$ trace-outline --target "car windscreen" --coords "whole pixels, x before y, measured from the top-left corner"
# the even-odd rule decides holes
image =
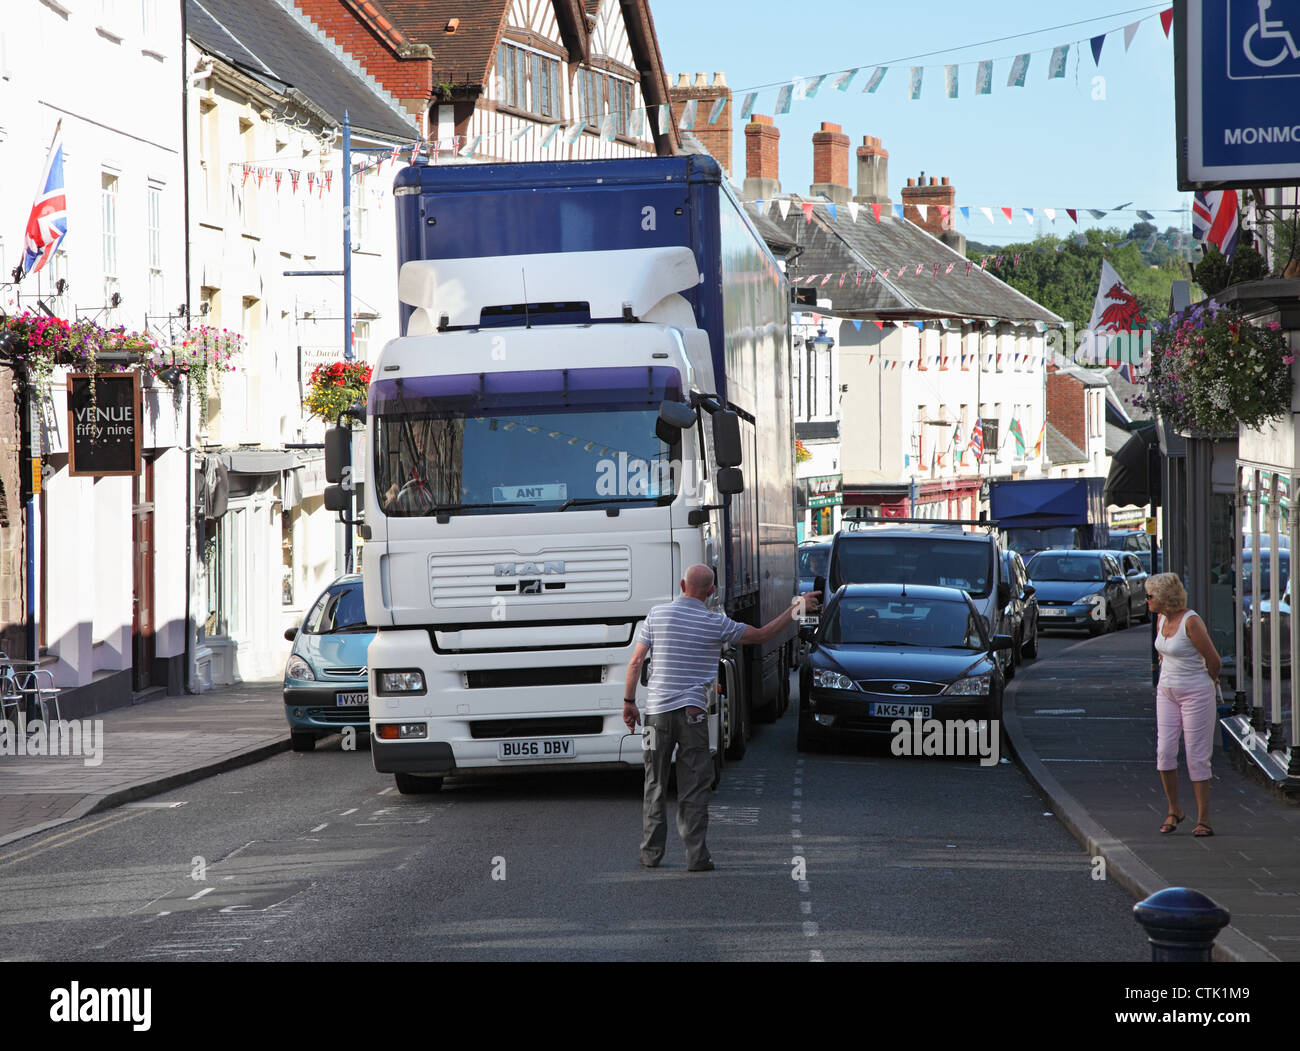
[[[366,622],[363,599],[363,586],[357,582],[331,587],[322,595],[309,614],[303,630],[309,634],[324,634],[365,631],[371,630]]]
[[[829,547],[820,546],[800,549],[798,553],[799,571],[799,576],[811,578],[825,575],[829,558]]]
[[[1048,554],[1041,554],[1034,557],[1028,565],[1027,569],[1030,580],[1043,581],[1089,582],[1100,582],[1106,579],[1103,573],[1103,566],[1100,558],[1089,556],[1060,556]]]
[[[892,596],[843,597],[828,614],[822,640],[825,645],[894,645],[939,648],[953,648],[977,651],[985,649],[979,617],[962,601]]]
[[[1253,594],[1254,584],[1254,560],[1251,553],[1248,549],[1243,556],[1243,594],[1249,595]],[[1261,582],[1261,591],[1267,596],[1270,590],[1270,577],[1271,571],[1269,550],[1261,551],[1259,566]],[[1279,578],[1284,584],[1289,577],[1289,550],[1279,550]]]
[[[990,595],[995,572],[992,545],[982,540],[961,540],[927,537],[842,537],[837,544],[831,584],[834,588],[846,584],[893,583],[961,588],[977,599]]]

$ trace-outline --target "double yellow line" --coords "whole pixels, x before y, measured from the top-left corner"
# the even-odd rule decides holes
[[[57,833],[29,848],[20,848],[8,854],[0,855],[0,869],[7,868],[69,844],[92,834],[137,818],[148,812],[144,810],[117,811],[96,819],[86,824]]]

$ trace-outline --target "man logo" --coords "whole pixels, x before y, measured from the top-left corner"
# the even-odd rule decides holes
[[[910,692],[910,688],[908,684],[904,683],[895,683],[892,687],[893,691],[901,693]]]
[[[546,561],[541,563],[534,562],[514,563],[494,563],[494,575],[498,577],[511,576],[529,576],[559,574],[565,574],[565,561]]]

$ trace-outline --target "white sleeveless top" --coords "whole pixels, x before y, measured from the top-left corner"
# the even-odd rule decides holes
[[[1172,638],[1167,638],[1162,631],[1167,619],[1163,614],[1159,618],[1155,646],[1162,658],[1159,685],[1178,689],[1204,686],[1209,680],[1205,660],[1186,633],[1188,618],[1198,615],[1189,609],[1184,614]]]

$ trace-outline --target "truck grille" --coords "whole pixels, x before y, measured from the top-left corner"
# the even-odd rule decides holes
[[[622,548],[546,549],[535,552],[502,551],[490,553],[433,553],[429,558],[431,605],[441,609],[473,607],[491,609],[493,600],[508,598],[513,612],[536,605],[624,600],[630,596],[630,549]]]
[[[598,684],[602,682],[604,669],[600,666],[577,666],[510,669],[493,669],[473,670],[465,673],[469,689],[500,688],[517,688],[535,686],[575,685]]]
[[[469,723],[472,738],[480,739],[583,735],[594,735],[602,733],[604,720],[598,716],[586,717],[479,720]]]

